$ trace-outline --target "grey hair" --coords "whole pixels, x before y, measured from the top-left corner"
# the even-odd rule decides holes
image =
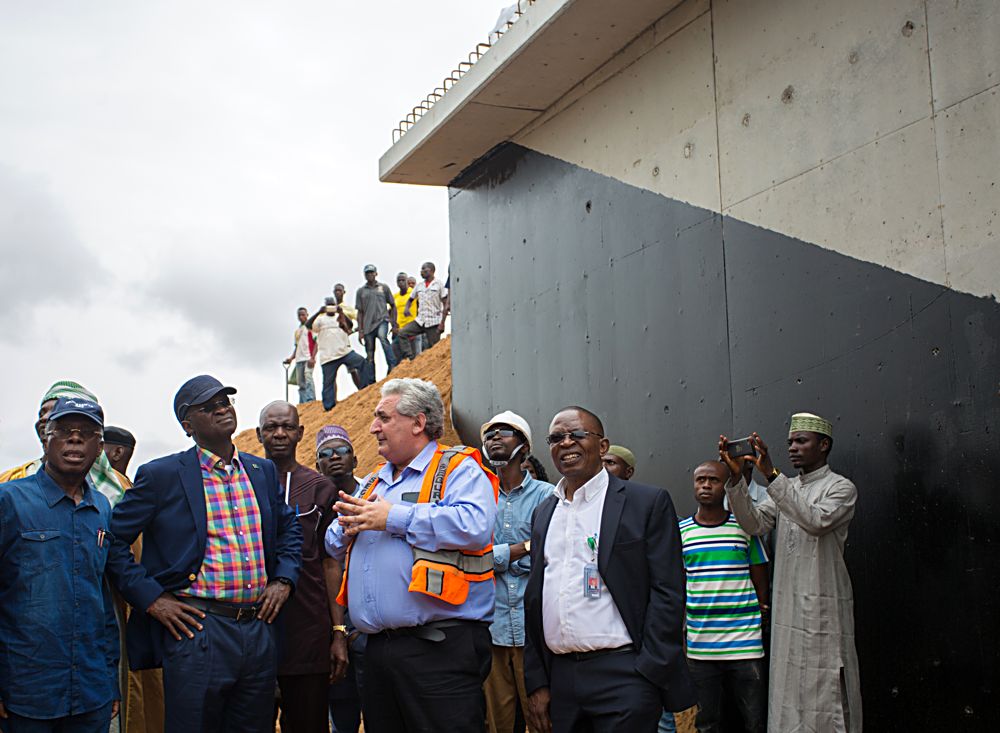
[[[263,407],[259,415],[258,427],[263,425],[265,415],[271,408],[279,405],[287,407],[293,411],[297,411],[294,405],[289,402],[282,400],[276,400],[269,403]]]
[[[395,408],[399,414],[409,417],[416,417],[421,414],[425,415],[426,421],[424,432],[432,441],[443,437],[444,427],[444,407],[442,398],[438,389],[434,383],[427,380],[412,378],[396,378],[386,381],[381,389],[382,398],[398,394],[399,398]]]

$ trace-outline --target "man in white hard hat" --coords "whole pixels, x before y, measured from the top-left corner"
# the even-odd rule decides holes
[[[529,543],[533,510],[554,491],[551,484],[533,478],[521,468],[524,457],[531,452],[531,429],[522,417],[510,411],[504,411],[483,424],[481,430],[484,454],[500,478],[497,518],[494,533],[494,569],[496,581],[496,598],[493,621],[490,627],[492,642],[492,668],[484,686],[487,704],[487,716],[490,733],[510,733],[514,729],[516,706],[519,698],[522,710],[527,709],[523,664],[524,640],[524,620],[523,597],[530,570]]]

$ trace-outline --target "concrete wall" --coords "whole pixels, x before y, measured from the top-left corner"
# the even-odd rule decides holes
[[[871,0],[740,0],[726,3],[691,0],[666,16],[516,139],[519,144],[646,189],[720,212],[843,253],[977,295],[996,296],[1000,258],[996,223],[1000,200],[1000,5],[994,0],[957,1]]]
[[[689,470],[710,454],[720,431],[739,436],[757,428],[780,447],[792,411],[817,411],[835,422],[834,469],[855,479],[861,494],[846,553],[854,587],[867,730],[990,730],[996,722],[1000,563],[995,477],[1000,469],[1000,405],[997,211],[1000,207],[1000,15],[996,1],[980,2],[691,0],[666,16],[506,146],[480,161],[452,183],[450,203],[454,297],[454,418],[467,442],[496,410],[515,409],[543,436],[554,411],[566,403],[583,403],[603,415],[611,438],[632,447],[640,458],[639,478],[669,488],[681,512],[692,509]]]

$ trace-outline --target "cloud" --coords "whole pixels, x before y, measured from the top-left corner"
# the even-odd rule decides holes
[[[3,286],[0,291],[0,339],[11,339],[30,327],[33,311],[38,305],[50,302],[78,304],[99,289],[108,274],[83,244],[66,210],[39,180],[20,174],[8,166],[0,165],[0,242],[5,253]]]

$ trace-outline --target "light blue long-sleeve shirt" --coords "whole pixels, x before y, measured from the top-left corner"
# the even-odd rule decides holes
[[[490,543],[497,511],[492,485],[483,469],[471,458],[464,459],[447,477],[443,498],[437,503],[416,503],[427,467],[438,445],[433,440],[393,479],[394,467],[388,463],[380,469],[374,493],[392,504],[384,531],[362,531],[354,540],[347,575],[349,614],[356,628],[365,633],[376,633],[386,629],[406,628],[446,619],[492,621],[495,594],[493,581],[471,582],[468,597],[462,605],[453,605],[425,594],[408,591],[413,563],[412,547],[428,550],[479,550]],[[327,531],[325,542],[328,554],[342,561],[351,542],[337,521]]]
[[[537,506],[555,490],[553,485],[533,478],[525,472],[521,485],[507,493],[501,489],[497,507],[497,517],[494,532],[494,568],[496,580],[496,596],[494,618],[490,628],[493,645],[511,647],[525,646],[523,598],[531,567],[530,554],[510,563],[510,546],[530,539],[532,514]]]

